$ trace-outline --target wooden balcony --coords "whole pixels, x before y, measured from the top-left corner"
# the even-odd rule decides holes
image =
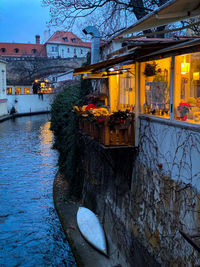
[[[80,130],[81,130],[92,138],[96,139],[97,140],[102,144],[105,146],[134,146],[135,142],[134,120],[134,116],[131,116],[125,120],[121,125],[121,123],[117,124],[112,127],[109,126],[109,117],[104,117],[103,122],[101,123],[95,122],[91,122],[80,118],[79,121],[79,126]]]

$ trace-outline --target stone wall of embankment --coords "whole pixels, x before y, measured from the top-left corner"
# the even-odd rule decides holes
[[[200,259],[197,250],[183,238],[179,231],[183,231],[191,236],[197,236],[197,240],[193,240],[198,243],[200,219],[200,205],[198,183],[199,176],[197,156],[199,152],[200,138],[199,132],[163,124],[142,119],[140,129],[140,140],[138,149],[124,148],[105,149],[96,142],[81,134],[80,139],[83,145],[82,158],[84,173],[83,200],[84,205],[93,210],[99,217],[102,222],[109,241],[114,243],[118,250],[118,255],[130,266],[195,266],[200,264]]]

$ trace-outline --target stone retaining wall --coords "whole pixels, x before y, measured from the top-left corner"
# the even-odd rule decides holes
[[[190,131],[149,122],[144,120],[141,124],[140,131],[140,141],[138,150],[134,150],[130,148],[125,148],[105,149],[95,141],[81,134],[81,140],[83,144],[82,161],[83,161],[84,173],[83,201],[86,206],[98,214],[103,224],[108,238],[117,246],[119,258],[129,266],[187,266],[195,266],[200,264],[200,260],[198,252],[181,236],[179,229],[191,235],[199,235],[200,215],[200,203],[198,189],[195,185],[199,177],[197,170],[199,165],[195,165],[196,159],[192,157],[191,152],[193,150],[194,155],[198,154],[198,143],[192,145],[192,142],[198,141],[199,133],[194,133]],[[193,180],[189,179],[188,173],[191,173]]]

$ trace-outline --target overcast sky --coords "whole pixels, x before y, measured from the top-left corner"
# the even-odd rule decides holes
[[[41,37],[41,41],[43,41],[44,32],[47,28],[46,23],[49,19],[49,9],[41,6],[41,0],[0,0],[0,42],[4,42],[27,43],[35,43],[35,35],[39,34]]]

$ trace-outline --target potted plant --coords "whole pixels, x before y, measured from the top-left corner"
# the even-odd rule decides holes
[[[187,114],[190,110],[191,109],[191,105],[185,102],[181,102],[177,108],[178,111],[180,115],[180,119],[183,121],[186,121],[187,119]]]
[[[118,110],[120,111],[115,112],[109,116],[108,125],[111,131],[112,130],[116,128],[127,128],[127,127],[126,123],[128,118],[129,118],[130,113],[126,111],[122,111]]]
[[[147,78],[150,77],[155,76],[157,72],[156,69],[157,64],[154,62],[152,63],[145,63],[145,67],[144,74]]]

